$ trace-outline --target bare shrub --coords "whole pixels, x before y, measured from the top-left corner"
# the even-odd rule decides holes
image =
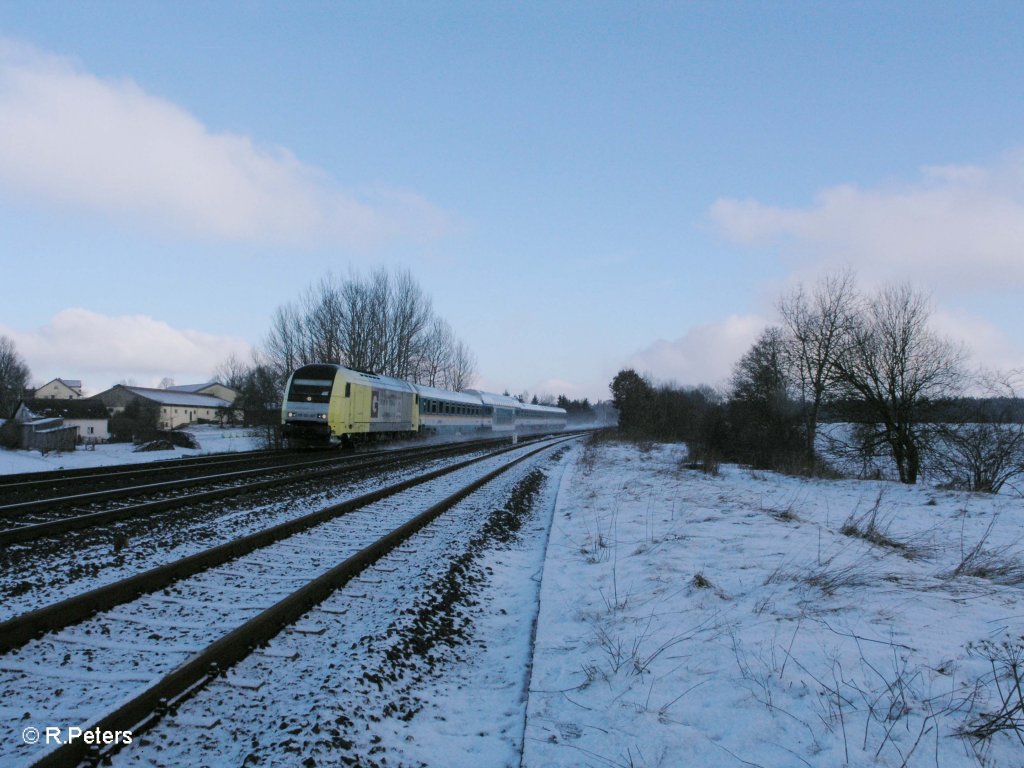
[[[978,492],[997,493],[1014,479],[1024,474],[1024,424],[1021,419],[1022,401],[1018,394],[1019,384],[1013,380],[1024,378],[1024,372],[1012,372],[1001,376],[989,373],[980,375],[980,386],[989,396],[983,399],[971,398],[958,401],[950,417],[940,429],[934,452],[934,470],[952,486]]]
[[[765,585],[781,583],[786,581],[803,583],[821,590],[826,595],[830,596],[843,589],[865,586],[872,583],[878,579],[878,574],[861,559],[845,564],[837,563],[839,552],[832,556],[805,566],[798,566],[790,564],[782,564],[770,573],[764,581]]]
[[[963,538],[961,536],[961,555],[959,564],[945,575],[948,578],[965,576],[985,579],[998,584],[1013,586],[1024,585],[1024,565],[1016,541],[997,547],[989,547],[988,542],[998,517],[993,516],[985,532],[973,546],[968,549],[964,548]]]
[[[701,573],[696,573],[691,582],[695,588],[702,589],[711,589],[714,585]]]
[[[880,516],[880,511],[884,494],[884,488],[879,494],[871,508],[858,515],[856,511],[852,512],[839,531],[844,535],[861,539],[876,545],[896,550],[908,558],[916,557],[922,554],[922,548],[906,540],[899,540],[888,534],[893,518]]]
[[[682,468],[699,471],[711,476],[720,476],[721,457],[715,449],[696,441],[687,441],[687,458],[682,461]]]

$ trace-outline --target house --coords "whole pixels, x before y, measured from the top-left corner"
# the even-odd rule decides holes
[[[82,382],[79,380],[75,380],[56,378],[34,391],[34,399],[47,399],[74,400],[83,398],[82,387]]]
[[[173,389],[159,389],[128,386],[119,384],[95,396],[95,399],[102,402],[110,416],[123,412],[127,406],[134,403],[152,403],[158,408],[157,429],[172,429],[194,423],[221,423],[227,419],[231,405],[230,401],[207,394],[201,394]]]
[[[78,426],[65,425],[60,416],[46,416],[35,413],[25,405],[25,401],[21,401],[12,419],[19,425],[19,434],[18,447],[28,450],[38,450],[44,453],[51,451],[74,451],[77,442]]]
[[[197,394],[204,394],[219,398],[233,404],[239,394],[238,390],[219,383],[214,381],[201,384],[179,385],[167,387],[167,391],[173,391]]]
[[[19,419],[19,415],[26,411],[41,419],[59,419],[63,426],[77,428],[76,442],[87,444],[106,442],[110,439],[108,413],[102,402],[92,399],[71,400],[47,398],[36,398],[22,401],[15,413],[15,419],[23,423],[27,417]]]

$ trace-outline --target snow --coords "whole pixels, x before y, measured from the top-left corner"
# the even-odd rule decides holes
[[[1024,749],[1012,730],[979,741],[959,734],[999,707],[996,676],[1006,671],[1001,643],[1024,652],[1024,502],[1019,496],[974,494],[877,480],[810,480],[725,465],[717,477],[684,468],[685,448],[604,441],[568,449],[558,460],[537,459],[516,470],[482,498],[469,498],[315,609],[115,756],[114,765],[206,764],[223,758],[233,764],[382,765],[571,767],[582,766],[986,766],[1021,766]],[[420,656],[398,653],[441,584],[445,563],[464,552],[485,518],[535,466],[547,477],[517,538],[477,551],[450,606],[453,634]],[[219,600],[234,600],[247,592],[230,589],[232,575],[250,572],[268,556],[255,555],[250,565],[223,568]],[[125,638],[105,638],[98,646],[131,653]]]
[[[985,640],[1024,645],[1024,569],[1010,583],[952,574],[995,519],[986,544],[1005,565],[1023,562],[1015,541],[1024,522],[1024,505],[1019,497],[971,495],[876,481],[810,481],[727,466],[719,478],[680,468],[685,449],[661,445],[644,454],[631,445],[608,444],[595,449],[566,475],[556,512],[545,567],[525,739],[524,766],[902,766],[969,766],[1015,766],[1021,764],[1021,743],[1009,732],[979,743],[957,736],[956,731],[996,705],[991,663],[974,649]],[[877,504],[876,526],[904,549],[876,544],[839,532],[851,517],[865,521]]]
[[[0,449],[0,475],[95,467],[148,462],[212,453],[259,450],[262,441],[252,428],[231,427],[223,428],[213,425],[201,425],[186,430],[195,436],[199,444],[199,449],[175,448],[170,450],[135,452],[132,443],[111,443],[88,446],[82,445],[72,452],[51,452],[44,455],[37,451]]]

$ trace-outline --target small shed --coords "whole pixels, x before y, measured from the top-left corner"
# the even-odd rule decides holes
[[[22,401],[22,405],[39,417],[56,418],[62,419],[64,425],[77,428],[77,442],[83,444],[94,444],[108,441],[110,437],[109,428],[109,418],[106,407],[100,400],[90,398],[81,400],[35,399]]]
[[[14,421],[20,426],[19,447],[28,450],[37,450],[45,453],[51,451],[75,451],[79,427],[66,425],[61,417],[45,416],[37,414],[30,410],[23,401],[14,414]]]

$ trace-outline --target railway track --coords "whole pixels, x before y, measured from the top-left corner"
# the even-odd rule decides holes
[[[215,500],[328,476],[338,473],[372,472],[393,463],[413,458],[418,460],[468,450],[497,442],[494,438],[439,446],[421,446],[403,450],[339,455],[335,452],[328,456],[281,462],[279,455],[271,465],[140,484],[135,483],[102,490],[92,490],[70,495],[63,494],[0,505],[0,546],[52,536],[192,504]],[[124,471],[115,475],[120,479],[137,479],[136,475]],[[113,507],[109,502],[120,502]]]
[[[0,497],[10,502],[30,499],[58,492],[61,488],[87,487],[119,482],[126,478],[165,477],[181,474],[194,470],[224,469],[233,466],[243,466],[288,458],[289,454],[278,450],[259,450],[254,451],[213,454],[122,465],[0,475]]]
[[[498,454],[475,458],[407,480],[250,537],[202,552],[187,563],[158,569],[0,625],[0,640],[7,652],[0,659],[0,699],[24,701],[34,723],[81,723],[84,730],[138,732],[289,625],[292,631],[303,632],[299,617],[384,554],[393,550],[440,515],[511,468],[572,437],[558,437],[504,449]],[[70,765],[103,754],[81,740],[30,756],[31,765]],[[9,746],[0,743],[0,762],[25,755],[25,751],[4,755]]]

